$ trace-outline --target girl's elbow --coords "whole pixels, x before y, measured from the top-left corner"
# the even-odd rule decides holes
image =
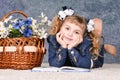
[[[56,61],[49,61],[49,66],[60,67],[62,67],[62,64]]]
[[[90,69],[91,67],[91,62],[83,62],[85,63],[80,63],[78,66],[78,67],[83,68],[85,68]]]

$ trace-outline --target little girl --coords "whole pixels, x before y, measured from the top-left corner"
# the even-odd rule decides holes
[[[74,14],[74,11],[71,9],[64,9],[64,10],[59,12],[58,16],[55,17],[53,21],[53,26],[50,32],[50,34],[47,40],[48,40],[49,46],[48,50],[49,56],[49,62],[50,66],[54,66],[58,67],[65,66],[71,66],[85,68],[91,68],[102,67],[104,58],[103,59],[104,53],[104,47],[103,43],[101,46],[98,42],[98,37],[91,32],[93,29],[91,22],[90,25],[87,25],[86,19],[84,17]]]

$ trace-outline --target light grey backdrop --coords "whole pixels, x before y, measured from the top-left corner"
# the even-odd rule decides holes
[[[62,6],[67,6],[72,7],[75,11],[77,13],[87,18],[92,18],[97,17],[102,19],[103,21],[103,35],[105,38],[105,43],[107,43],[115,45],[117,48],[117,57],[115,58],[107,54],[105,54],[105,62],[108,63],[120,63],[120,37],[119,39],[120,31],[120,0],[0,0],[0,18],[1,18],[8,12],[12,10],[21,10],[28,14],[28,15],[33,17],[36,18],[39,14],[40,16],[40,12],[44,12],[49,18],[50,19],[52,19],[58,12]],[[44,62],[47,62],[48,60],[48,54],[47,52],[44,58]],[[47,47],[47,42],[46,44],[46,49]]]

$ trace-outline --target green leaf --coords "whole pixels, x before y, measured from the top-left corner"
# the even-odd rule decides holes
[[[21,32],[20,31],[13,28],[12,29],[11,27],[10,32],[8,36],[11,38],[18,37],[22,37],[23,36]]]

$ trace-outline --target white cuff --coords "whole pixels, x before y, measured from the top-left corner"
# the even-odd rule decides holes
[[[93,66],[93,60],[91,58],[91,69]]]

